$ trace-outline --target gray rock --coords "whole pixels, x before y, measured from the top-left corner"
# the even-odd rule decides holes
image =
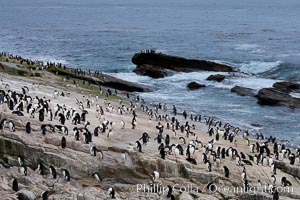
[[[217,74],[215,75],[210,75],[207,79],[208,81],[212,81],[223,82],[221,81],[225,80],[226,76],[225,75]]]
[[[262,105],[268,105],[272,106],[277,105],[287,105],[293,107],[300,107],[300,100],[299,98],[295,98],[289,95],[288,93],[284,92],[281,91],[275,88],[264,88],[260,90],[259,91],[257,96],[258,100],[258,103]]]
[[[206,87],[204,84],[200,84],[196,82],[191,82],[187,84],[187,88],[190,88],[188,89],[193,90],[201,88]]]
[[[283,92],[288,93],[293,91],[298,90],[300,89],[300,84],[291,82],[277,82],[273,84],[273,87]]]
[[[136,53],[132,58],[132,62],[138,67],[133,71],[140,75],[146,75],[155,78],[162,78],[166,76],[170,75],[167,70],[171,70],[177,72],[184,72],[207,71],[231,72],[235,70],[230,66],[226,65],[209,61],[203,60],[188,59],[180,57],[167,55],[166,54],[151,52],[153,53]]]
[[[255,90],[254,89],[238,86],[236,86],[232,88],[231,91],[232,92],[236,93],[242,96],[246,96],[255,97],[257,95]]]

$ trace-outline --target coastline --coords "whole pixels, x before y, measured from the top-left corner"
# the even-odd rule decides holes
[[[32,119],[26,114],[23,118],[12,115],[8,109],[1,106],[1,118],[6,117],[16,122],[16,132],[3,131],[0,135],[2,147],[0,151],[1,159],[6,161],[11,168],[0,167],[3,182],[0,186],[4,188],[2,195],[6,196],[16,195],[10,188],[12,178],[19,177],[22,189],[32,191],[37,197],[41,190],[39,184],[43,185],[43,190],[57,191],[57,189],[65,191],[66,194],[53,194],[52,198],[63,198],[68,199],[72,196],[89,199],[101,198],[101,196],[108,196],[106,191],[112,184],[116,189],[117,197],[121,199],[161,199],[166,198],[155,193],[138,193],[134,191],[136,184],[149,184],[151,171],[158,170],[162,176],[159,181],[163,186],[181,183],[185,185],[193,184],[202,189],[201,193],[192,191],[180,193],[178,190],[175,194],[180,199],[191,199],[195,198],[216,199],[230,198],[235,199],[246,198],[232,192],[228,194],[223,191],[212,194],[206,187],[212,180],[221,187],[236,187],[242,185],[241,174],[242,167],[235,164],[235,160],[230,158],[222,159],[220,164],[213,163],[212,172],[207,172],[205,164],[201,160],[201,152],[203,151],[200,146],[194,157],[198,164],[194,165],[186,161],[185,156],[181,156],[178,160],[172,155],[167,155],[165,160],[160,159],[157,142],[152,139],[156,137],[157,132],[155,128],[158,122],[154,118],[149,122],[149,115],[140,109],[141,102],[133,100],[135,94],[130,94],[130,100],[137,105],[136,111],[138,118],[136,129],[131,129],[130,123],[132,112],[127,112],[123,115],[119,115],[116,108],[120,106],[119,100],[123,99],[124,105],[129,107],[129,99],[102,94],[97,87],[88,87],[84,84],[72,84],[72,80],[67,80],[62,77],[46,71],[41,71],[41,77],[21,76],[11,75],[1,72],[3,83],[9,84],[9,89],[21,92],[21,88],[26,85],[30,88],[29,95],[50,98],[52,107],[59,104],[78,109],[75,98],[85,102],[86,98],[92,98],[95,102],[91,108],[87,109],[91,130],[105,120],[113,121],[113,135],[108,138],[105,133],[93,138],[93,143],[104,152],[104,160],[95,159],[89,155],[90,145],[84,144],[80,141],[75,141],[70,129],[70,133],[67,137],[67,147],[64,151],[60,146],[61,135],[57,133],[50,133],[45,136],[40,135],[40,122],[36,119]],[[71,183],[67,183],[62,179],[55,183],[50,179],[48,174],[40,176],[36,170],[36,166],[39,161],[43,162],[49,167],[51,162],[55,162],[58,168],[68,168],[71,174]],[[246,166],[250,185],[256,187],[258,178],[265,185],[271,184],[271,167],[252,164],[253,166]],[[282,193],[287,197],[296,199],[300,197],[298,189],[300,185],[295,176],[300,175],[299,170],[300,162],[298,166],[289,166],[287,158],[279,162],[278,166],[283,163],[288,166],[285,170],[290,171],[295,170],[294,175],[290,175],[278,169],[277,175],[279,187],[281,177],[285,176],[292,182],[295,189],[293,193]],[[251,154],[245,140],[241,135],[237,135],[235,144],[222,139],[215,142],[215,147],[219,146],[229,148],[230,146],[246,154]],[[189,121],[197,126],[194,131],[204,145],[216,137],[208,135],[204,130],[208,128],[204,123]],[[143,146],[143,153],[135,152],[133,143],[140,138],[145,130],[151,136],[150,144]],[[17,165],[17,154],[22,154],[26,157],[25,161],[28,165],[30,177],[20,176]],[[111,103],[115,109],[111,112],[105,110],[104,118],[96,118],[95,104],[99,104],[105,108],[104,99]],[[178,137],[172,135],[172,130],[165,130],[164,134],[169,134],[173,143],[181,144],[180,136],[184,137],[184,134],[177,130]],[[31,135],[24,133],[24,123],[29,120],[34,124],[34,131]],[[103,176],[102,183],[97,183],[92,176],[93,171],[99,171]],[[61,96],[54,98],[53,94],[54,90],[69,92],[71,96]],[[230,178],[225,178],[222,171],[223,164],[230,168]],[[128,159],[122,161],[121,152],[126,152]],[[261,193],[256,193],[266,198],[271,198],[271,194]],[[120,119],[124,120],[126,125],[124,130],[120,124]],[[58,185],[53,190],[49,185]],[[74,127],[71,123],[67,122],[68,127]],[[181,116],[178,121],[185,123]],[[186,141],[196,139],[191,136]],[[44,122],[56,124],[57,120],[50,122]],[[160,121],[164,124],[168,122],[164,120]],[[160,115],[165,113],[159,110]],[[98,101],[96,95],[100,96]],[[173,114],[168,111],[169,116]],[[41,183],[46,181],[46,185]],[[248,198],[253,197],[248,194]],[[8,88],[1,88],[7,90]]]

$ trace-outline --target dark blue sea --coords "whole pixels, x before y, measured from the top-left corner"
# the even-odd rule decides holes
[[[249,87],[258,90],[264,87],[269,87],[278,80],[300,81],[300,0],[294,0],[221,0],[189,0],[185,1],[169,0],[153,0],[149,1],[133,0],[104,0],[12,0],[6,1],[2,0],[0,8],[0,51],[4,51],[38,60],[61,62],[69,66],[102,71],[124,79],[149,85],[157,90],[151,93],[139,94],[146,99],[156,102],[166,102],[170,105],[176,104],[183,109],[202,115],[211,115],[250,130],[253,134],[257,132],[275,136],[299,146],[300,142],[300,110],[292,110],[286,107],[276,107],[258,106],[255,98],[238,96],[230,92],[231,88],[236,85]],[[131,62],[132,55],[142,49],[154,48],[158,51],[169,54],[191,58],[211,60],[231,65],[240,70],[252,75],[232,78],[222,83],[212,83],[205,80],[212,72],[182,73],[159,80],[138,76],[131,72],[134,66]],[[199,81],[209,86],[204,89],[197,91],[188,91],[184,86],[191,81]],[[256,123],[262,126],[251,126]],[[294,96],[300,96],[297,92]]]

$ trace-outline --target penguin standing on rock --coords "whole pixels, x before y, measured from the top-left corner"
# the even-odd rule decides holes
[[[52,166],[50,166],[49,171],[50,169],[50,173],[53,179],[56,179],[57,175],[56,169]]]
[[[93,145],[90,149],[90,153],[92,156],[96,156],[97,149],[95,145]]]
[[[70,181],[70,174],[68,170],[64,169],[61,171],[63,171],[63,175],[66,181]]]
[[[12,185],[12,189],[16,192],[18,192],[19,189],[17,179],[14,179]]]
[[[229,170],[227,166],[223,166],[224,172],[225,177],[228,178],[229,178]]]
[[[126,160],[126,152],[123,152],[121,155],[122,160]]]
[[[208,172],[211,172],[211,165],[210,161],[208,161],[204,164],[206,164],[206,168]]]
[[[288,158],[290,161],[290,165],[294,165],[295,163],[295,158],[296,158],[294,153],[290,154]]]
[[[111,198],[111,199],[115,199],[115,192],[114,188],[111,187],[108,189],[109,195]]]
[[[289,180],[288,181],[286,177],[282,177],[281,182],[281,183],[284,187],[288,186],[292,186],[292,184]]]
[[[170,137],[167,133],[165,140],[166,147],[167,146],[169,146],[170,142]]]
[[[27,176],[27,167],[23,164],[20,169],[21,173],[25,176]]]
[[[271,176],[272,184],[275,184],[276,183],[276,179],[275,175],[273,175]]]
[[[140,142],[138,141],[136,141],[136,148],[138,152],[142,152],[142,146]]]
[[[26,124],[25,130],[26,128],[26,133],[30,134],[31,132],[31,124],[32,123],[28,122]]]
[[[165,153],[166,155],[165,148],[163,146],[160,150],[160,155],[163,160],[165,159]]]
[[[102,179],[99,173],[96,172],[92,174],[94,176],[92,177],[96,177],[94,178],[99,182],[103,181],[102,180]]]
[[[151,176],[153,183],[158,180],[160,176],[159,172],[155,171],[151,174]]]
[[[275,186],[274,188],[273,186],[272,191],[273,200],[279,200],[279,193],[277,188]]]
[[[173,190],[171,186],[169,185],[167,186],[168,188],[167,198],[171,198],[171,197]]]
[[[65,116],[61,113],[59,115],[59,121],[63,126],[65,124],[65,120],[66,120]]]
[[[9,124],[9,129],[11,132],[15,132],[15,126],[13,122],[14,121],[9,121],[8,126]]]
[[[7,120],[6,119],[2,119],[0,123],[0,130],[3,130],[5,127]]]
[[[41,195],[42,200],[48,200],[49,191],[48,193],[48,191],[44,191]]]
[[[61,140],[61,146],[63,149],[66,148],[66,138],[63,136]]]
[[[39,121],[42,122],[44,121],[44,111],[42,108],[39,112]]]
[[[162,139],[164,139],[161,133],[159,133],[155,139],[154,138],[154,142],[156,139],[159,145],[162,141]]]
[[[121,122],[122,129],[126,128],[125,127],[125,123],[122,119]]]
[[[143,139],[142,140],[144,145],[148,144],[146,143],[149,142],[150,135],[149,137],[148,133],[144,132],[142,136],[139,140]]]
[[[22,156],[18,156],[18,162],[20,167],[25,164],[24,158]]]
[[[39,163],[38,166],[38,168],[37,168],[40,175],[44,175],[45,168],[43,164],[41,163]]]
[[[272,163],[271,166],[272,172],[275,176],[276,174],[276,168],[275,163]]]
[[[76,141],[79,141],[80,139],[80,135],[79,131],[76,127],[72,130],[74,130],[74,136]]]

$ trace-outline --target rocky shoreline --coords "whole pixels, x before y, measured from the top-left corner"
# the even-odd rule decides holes
[[[231,73],[236,72],[233,67],[226,65],[204,60],[197,60],[189,59],[168,55],[161,53],[157,53],[154,51],[148,51],[134,54],[132,58],[132,63],[136,65],[136,68],[132,71],[139,75],[152,77],[153,79],[168,77],[166,76],[171,76],[178,72],[189,72],[204,71],[223,72],[227,72]],[[230,91],[238,94],[242,96],[249,96],[257,98],[257,103],[261,105],[266,105],[270,106],[283,105],[287,106],[291,108],[300,108],[300,99],[296,97],[290,95],[291,92],[300,92],[300,84],[291,82],[282,82],[276,82],[272,88],[263,88],[258,91],[240,86],[235,86]],[[207,76],[207,80],[210,81],[222,82],[228,78],[229,80],[231,75],[217,74]],[[192,88],[197,87],[195,84],[190,87]]]
[[[141,85],[120,79],[114,77],[107,74],[100,72],[96,73],[81,71],[80,69],[80,73],[76,73],[76,69],[69,68],[61,65],[53,64],[45,66],[39,62],[34,62],[32,61],[27,64],[21,64],[23,59],[10,58],[7,56],[2,56],[0,62],[0,72],[4,72],[9,73],[14,75],[29,76],[40,76],[40,73],[46,70],[47,71],[59,76],[63,76],[64,78],[71,79],[71,78],[79,80],[82,83],[90,85],[91,84],[107,87],[123,91],[134,92],[148,92],[152,89],[146,86]]]
[[[82,140],[76,141],[71,130],[75,127],[70,120],[65,121],[71,133],[63,136],[67,139],[66,148],[61,148],[61,140],[62,134],[57,132],[49,132],[45,135],[41,134],[41,125],[50,123],[54,125],[60,122],[57,120],[40,122],[37,118],[31,118],[29,114],[24,112],[25,117],[12,114],[10,109],[2,103],[0,108],[1,112],[0,118],[9,121],[13,121],[15,125],[15,131],[11,132],[7,127],[0,132],[0,156],[1,170],[0,194],[7,199],[15,199],[20,196],[24,199],[40,199],[41,194],[47,190],[47,199],[111,199],[107,191],[111,186],[116,190],[116,199],[168,199],[165,194],[153,192],[137,192],[137,184],[144,184],[148,187],[151,183],[151,173],[157,170],[160,174],[160,178],[156,183],[164,186],[177,184],[173,193],[177,199],[249,199],[253,198],[264,199],[272,199],[272,195],[267,191],[253,194],[218,191],[220,192],[212,192],[207,188],[212,183],[217,185],[221,188],[228,187],[242,187],[243,183],[241,176],[242,165],[236,163],[236,158],[226,157],[217,164],[209,153],[209,159],[212,164],[212,171],[207,172],[207,167],[201,157],[205,150],[200,146],[192,158],[198,161],[196,165],[188,161],[185,155],[181,155],[177,158],[172,154],[166,154],[166,158],[162,159],[158,150],[159,144],[154,139],[157,135],[156,127],[158,122],[163,123],[165,127],[164,135],[169,135],[172,143],[182,145],[185,149],[190,142],[198,140],[207,147],[214,138],[214,147],[233,148],[240,152],[254,156],[246,145],[248,139],[242,132],[236,133],[234,143],[222,138],[216,140],[216,134],[221,134],[224,126],[219,126],[217,121],[212,120],[210,126],[214,127],[214,134],[210,135],[204,131],[208,126],[204,119],[197,121],[189,121],[197,127],[191,131],[198,139],[192,136],[187,137],[184,133],[176,129],[178,136],[174,136],[171,129],[166,128],[167,119],[154,117],[149,120],[149,115],[140,106],[144,102],[130,93],[130,99],[123,99],[113,95],[101,94],[99,90],[92,87],[87,88],[84,84],[73,84],[73,80],[62,78],[56,73],[41,70],[40,76],[17,76],[1,72],[2,90],[6,92],[10,90],[22,92],[22,87],[27,86],[29,89],[28,96],[50,99],[52,110],[58,104],[80,111],[76,99],[86,104],[87,98],[95,103],[89,108],[85,108],[88,113],[87,119],[92,129],[107,120],[114,122],[112,135],[108,137],[106,132],[99,135],[93,135],[93,143],[86,145]],[[248,176],[249,186],[256,188],[258,178],[264,186],[270,185],[271,166],[258,164],[251,165],[246,165]],[[285,158],[276,162],[278,180],[284,176],[291,181],[295,190],[300,187],[298,180],[300,163],[289,165],[289,160]],[[121,100],[128,109],[132,105],[138,117],[138,123],[135,129],[130,128],[132,111],[124,110],[121,116],[118,110]],[[139,139],[143,132],[148,132],[151,138],[148,145],[143,145],[143,152],[138,152],[135,147],[135,141]],[[90,155],[90,149],[92,144],[98,149],[103,152],[103,160]],[[22,175],[18,161],[18,156],[22,156],[28,170],[27,176]],[[279,193],[283,198],[292,199],[299,199],[300,193],[296,191],[292,193]],[[55,166],[59,178],[54,180],[49,171],[49,166]],[[185,187],[193,184],[199,191],[180,191],[180,187]],[[70,172],[71,180],[67,182],[63,177],[62,169],[66,169]],[[96,103],[105,109],[102,116],[97,118]],[[222,166],[230,167],[230,178],[224,177]],[[26,134],[24,126],[29,121],[32,125],[32,133]],[[12,191],[12,184],[14,179],[18,180],[19,188],[18,192]],[[44,174],[40,175],[37,167],[39,163],[43,163],[45,170]],[[97,171],[103,178],[100,183],[92,176]],[[70,95],[56,96],[52,91],[57,91]],[[182,124],[186,121],[182,116],[177,118]],[[125,122],[125,129],[120,125],[120,118]],[[185,138],[188,142],[182,143],[181,137]],[[263,143],[266,141],[261,139],[256,142]],[[256,140],[250,140],[250,143],[255,144]],[[80,124],[76,127],[84,127],[84,124]],[[280,188],[280,179],[276,185]],[[161,115],[166,112],[157,111]],[[122,157],[125,152],[126,160]],[[231,131],[236,130],[232,126]],[[171,117],[173,113],[168,113]],[[270,143],[270,148],[274,144]]]

